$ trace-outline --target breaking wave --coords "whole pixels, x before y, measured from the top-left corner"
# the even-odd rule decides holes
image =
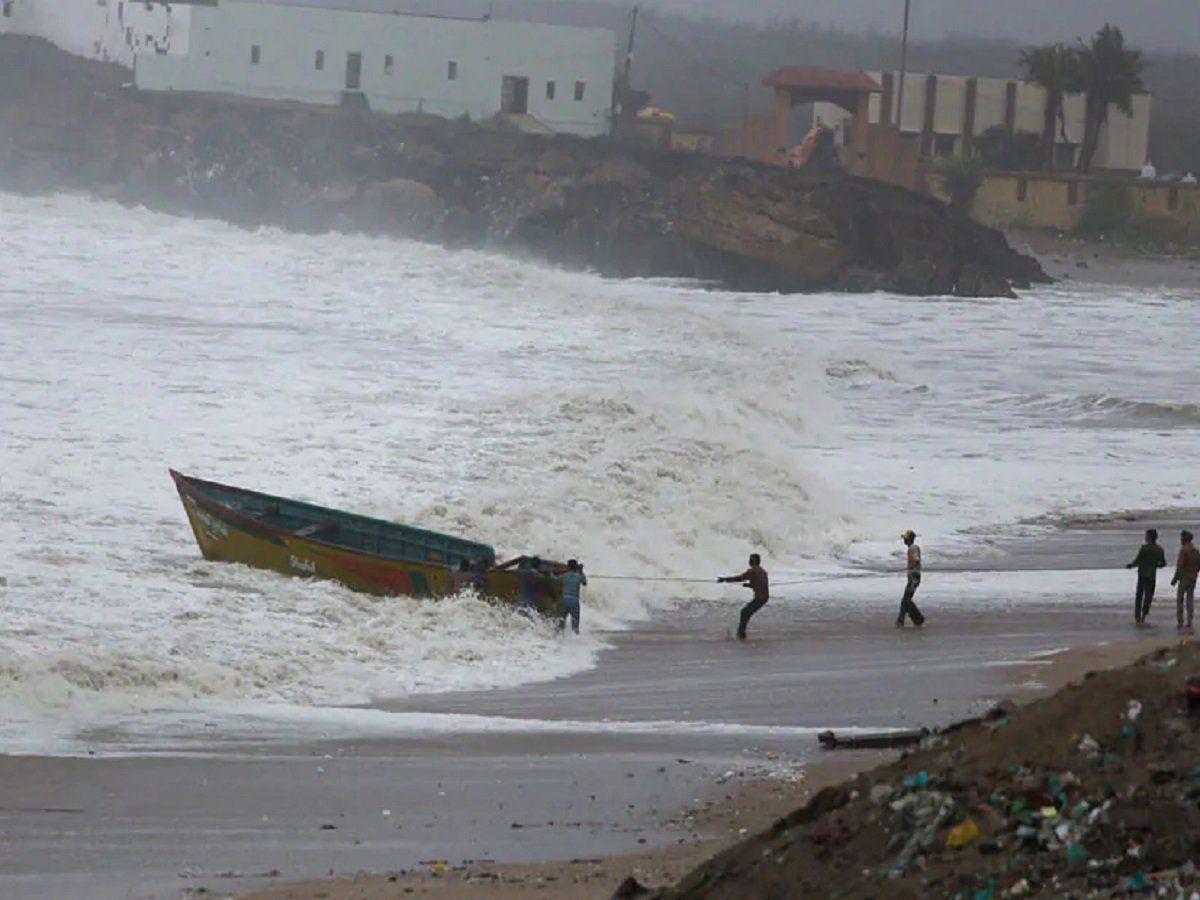
[[[1200,427],[1200,403],[1141,400],[1106,394],[1092,394],[1070,395],[1046,393],[1025,395],[1003,399],[997,402],[1023,414],[1046,420],[1051,423],[1111,428],[1167,429]]]
[[[857,528],[822,479],[796,464],[793,447],[823,430],[829,412],[818,371],[771,333],[696,307],[689,286],[604,281],[483,254],[345,236],[306,237],[267,231],[255,234],[62,196],[51,200],[0,198],[14,260],[0,305],[9,339],[0,341],[0,369],[12,390],[0,404],[0,437],[11,452],[0,497],[22,539],[0,542],[0,573],[7,577],[0,634],[0,711],[14,729],[48,713],[69,720],[125,711],[267,702],[313,706],[358,703],[412,693],[496,687],[559,677],[594,666],[607,629],[619,629],[676,600],[681,590],[596,579],[588,590],[581,638],[567,637],[467,595],[434,602],[363,597],[334,584],[298,581],[249,568],[201,562],[165,470],[169,464],[204,477],[493,542],[499,552],[581,557],[591,574],[712,576],[741,565],[751,549],[791,562],[816,556]]]

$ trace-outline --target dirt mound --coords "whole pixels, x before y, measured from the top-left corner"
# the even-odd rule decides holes
[[[790,898],[794,897],[965,898],[972,900],[1026,896],[1083,897],[1147,894],[1188,897],[1200,884],[1193,861],[1200,852],[1200,712],[1188,713],[1185,691],[1188,677],[1200,672],[1200,644],[1161,650],[1125,669],[1085,677],[1053,696],[1023,708],[1001,707],[985,720],[935,736],[900,761],[818,794],[810,803],[762,833],[711,859],[658,898]]]

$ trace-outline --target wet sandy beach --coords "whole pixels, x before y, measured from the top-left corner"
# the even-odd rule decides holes
[[[704,837],[700,813],[732,791],[765,778],[796,792],[805,764],[819,758],[815,732],[828,727],[939,726],[979,711],[990,699],[1036,683],[1049,655],[1064,649],[1174,639],[1173,616],[1160,600],[1154,629],[1133,629],[1124,601],[970,606],[926,603],[931,625],[921,631],[894,629],[890,605],[839,609],[829,586],[811,589],[811,607],[767,606],[744,645],[726,637],[737,604],[685,603],[677,613],[618,636],[593,671],[559,681],[502,691],[436,695],[380,705],[398,717],[395,735],[333,741],[282,739],[248,724],[239,734],[214,732],[185,740],[149,735],[139,756],[104,757],[102,734],[97,758],[0,757],[0,895],[28,897],[176,897],[204,889],[218,894],[328,875],[427,869],[434,863],[531,862],[628,854]],[[1002,555],[1011,566],[1078,565],[1078,546],[1101,558],[1123,553],[1143,525],[1137,519],[1042,537],[1034,550],[1017,542]]]

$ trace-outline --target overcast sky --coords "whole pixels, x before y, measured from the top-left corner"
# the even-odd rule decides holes
[[[1090,35],[1108,21],[1120,25],[1131,43],[1149,48],[1200,52],[1200,0],[912,0],[912,34],[915,39],[938,39],[959,34],[1011,40],[1016,44],[1041,43]],[[730,19],[767,21],[780,16],[853,31],[899,32],[904,0],[651,0],[641,6],[692,16],[712,15]],[[489,0],[284,0],[313,6],[440,13],[450,15],[477,15],[487,10]],[[567,6],[586,0],[556,0]],[[502,14],[505,0],[495,0]],[[632,6],[636,0],[613,5]]]

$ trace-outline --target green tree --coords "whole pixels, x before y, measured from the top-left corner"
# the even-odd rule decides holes
[[[1080,172],[1090,172],[1102,131],[1108,120],[1108,110],[1112,106],[1127,114],[1132,114],[1132,104],[1134,96],[1144,91],[1142,76],[1145,66],[1140,51],[1125,48],[1123,35],[1119,27],[1107,23],[1092,39],[1090,44],[1081,45],[1078,51],[1079,62],[1075,89],[1086,94],[1085,126],[1078,167]]]
[[[942,160],[938,169],[943,178],[946,191],[949,196],[949,206],[953,212],[968,217],[975,197],[983,181],[985,172],[983,160],[976,154],[970,152],[960,157],[952,157]]]
[[[1078,51],[1061,43],[1022,50],[1021,61],[1027,80],[1042,87],[1045,93],[1041,139],[1041,168],[1050,172],[1054,167],[1056,130],[1060,127],[1065,141],[1066,135],[1064,104],[1065,96],[1079,80],[1080,55]]]

